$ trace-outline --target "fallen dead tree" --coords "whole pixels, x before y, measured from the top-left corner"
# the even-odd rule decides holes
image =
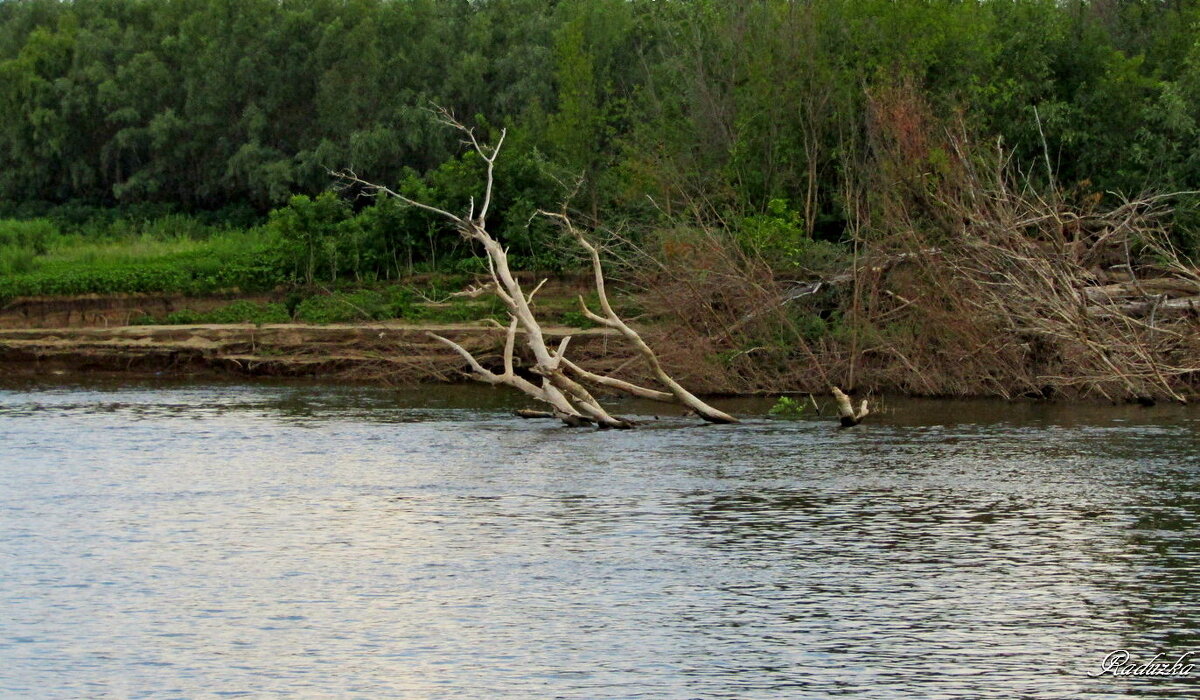
[[[796,268],[776,267],[739,241],[738,231],[707,223],[679,221],[648,238],[643,264],[631,273],[662,317],[678,318],[669,332],[688,347],[703,348],[692,364],[708,361],[705,374],[735,391],[824,392],[836,385],[849,391],[890,391],[929,396],[1045,397],[1121,401],[1190,400],[1200,395],[1200,270],[1172,244],[1172,204],[1181,193],[1127,198],[1092,190],[1087,182],[1063,190],[1052,176],[1034,177],[1019,168],[999,142],[980,142],[958,125],[934,121],[921,108],[879,111],[917,117],[873,123],[868,159],[846,164],[847,255],[814,260],[807,279],[791,279]]]
[[[852,427],[859,424],[869,413],[868,401],[864,398],[857,409],[854,407],[850,397],[837,387],[831,387],[831,392],[837,405],[841,427]]]
[[[947,129],[943,143],[949,158],[940,177],[904,201],[893,201],[879,209],[890,212],[878,225],[885,232],[870,243],[875,255],[910,254],[903,265],[882,276],[860,269],[853,292],[876,341],[864,363],[889,354],[907,361],[910,375],[931,394],[975,393],[1102,398],[1110,400],[1187,400],[1200,376],[1200,272],[1171,244],[1169,195],[1143,196],[1104,206],[1101,193],[1063,192],[1051,178],[1039,188],[1012,166],[1009,155],[998,145],[981,149],[960,129]],[[908,328],[926,332],[905,338],[881,329]]]
[[[491,384],[512,387],[549,406],[549,415],[570,426],[594,425],[603,428],[633,428],[633,421],[610,414],[584,384],[652,400],[681,404],[704,420],[715,423],[735,423],[737,419],[708,405],[675,381],[663,367],[654,350],[614,310],[608,299],[600,251],[564,212],[539,212],[559,222],[567,233],[589,254],[600,312],[589,309],[580,296],[580,305],[584,314],[595,323],[618,332],[631,344],[663,389],[655,389],[586,370],[566,357],[571,337],[564,337],[555,348],[549,345],[533,309],[533,300],[542,284],[526,292],[510,268],[506,250],[487,230],[487,215],[493,199],[494,165],[506,137],[503,130],[493,147],[479,142],[473,130],[456,120],[447,110],[440,110],[441,121],[465,135],[466,143],[481,157],[486,166],[486,182],[477,211],[474,198],[466,215],[460,215],[411,199],[384,186],[365,181],[349,170],[336,174],[342,181],[360,186],[367,194],[388,196],[447,219],[464,239],[481,246],[488,264],[490,282],[466,293],[473,296],[495,294],[506,306],[510,320],[506,330],[501,370],[492,372],[460,344],[432,332],[429,336],[460,354],[476,379]],[[515,361],[518,335],[535,362],[528,370],[531,379],[518,372]],[[536,413],[526,413],[524,417],[543,417]]]

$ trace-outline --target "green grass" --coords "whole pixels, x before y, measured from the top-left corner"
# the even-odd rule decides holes
[[[306,323],[339,323],[386,320],[405,317],[412,312],[415,296],[411,290],[405,287],[393,286],[379,289],[363,289],[311,296],[302,300],[295,308],[294,317],[296,321]]]
[[[166,220],[135,235],[123,235],[114,237],[59,233],[45,219],[21,222],[0,220],[0,300],[24,296],[151,292],[199,294],[223,290],[260,291],[291,282],[290,270],[279,242],[266,228],[243,230],[204,229],[184,226],[177,235],[165,227],[172,221]]]
[[[46,255],[51,240],[56,232],[52,222],[42,219],[27,221],[0,220],[0,277],[26,273],[35,267],[38,257]]]
[[[388,287],[337,291],[330,293],[294,294],[287,303],[262,303],[240,300],[210,311],[183,309],[161,317],[141,316],[133,322],[140,325],[177,324],[254,323],[258,324],[295,322],[317,324],[366,322],[401,319],[413,322],[438,323],[471,322],[491,318],[501,321],[506,320],[503,304],[497,299],[483,300],[460,300],[444,304],[430,305],[419,303],[419,297],[411,287],[395,285]]]
[[[482,259],[449,260],[443,269],[425,274],[411,285],[373,283],[342,275],[329,287],[299,284],[296,252],[271,225],[247,229],[213,227],[186,216],[169,214],[155,219],[104,219],[68,227],[53,219],[0,219],[0,303],[16,297],[136,293],[154,293],[196,296],[217,293],[289,290],[284,303],[235,302],[211,311],[180,310],[163,316],[144,316],[134,322],[146,324],[263,323],[344,323],[402,319],[414,322],[441,323],[472,322],[490,318],[507,323],[507,312],[498,298],[452,299],[451,294],[465,288],[483,267]],[[586,328],[593,325],[574,308],[574,299],[539,299],[539,306],[546,319]]]
[[[311,296],[301,301],[296,307],[294,317],[296,321],[307,323],[339,323],[401,319],[414,322],[439,323],[471,322],[489,318],[506,321],[504,306],[499,299],[460,300],[434,305],[421,303],[421,296],[413,288],[405,286],[392,286],[375,289],[363,289]]]
[[[150,321],[155,323],[176,324],[223,324],[246,323],[262,324],[275,323],[287,323],[291,321],[291,316],[285,306],[279,303],[259,303],[242,300],[208,312],[201,312],[185,309],[170,313],[161,321]]]

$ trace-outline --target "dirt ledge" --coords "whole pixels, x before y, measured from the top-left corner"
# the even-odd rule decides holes
[[[244,376],[297,376],[407,383],[421,381],[446,381],[461,378],[463,359],[426,335],[430,331],[450,338],[479,356],[484,363],[498,365],[505,331],[485,324],[414,324],[399,322],[379,322],[366,324],[261,324],[151,325],[0,329],[0,370],[7,374],[36,375],[64,372],[113,371],[142,373],[225,374]],[[545,331],[548,340],[572,335],[571,355],[602,371],[612,371],[632,357],[613,331],[548,326]]]

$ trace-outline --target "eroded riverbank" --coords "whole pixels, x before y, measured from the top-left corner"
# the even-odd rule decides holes
[[[231,295],[189,297],[142,294],[28,298],[11,301],[0,310],[0,374],[37,378],[102,372],[137,377],[147,376],[263,378],[288,377],[393,385],[469,381],[469,369],[463,358],[426,335],[433,332],[460,343],[490,369],[500,370],[504,333],[489,320],[439,323],[396,320],[350,323],[129,323],[131,319],[182,310],[200,313],[262,298]],[[845,374],[846,353],[817,355],[804,344],[724,350],[691,331],[643,316],[640,326],[668,373],[699,395],[756,395],[807,392],[824,395]],[[1155,394],[1065,392],[1060,383],[1073,384],[1070,365],[1057,368],[1059,374],[1042,376],[1026,367],[1021,382],[997,379],[986,385],[943,385],[931,379],[951,375],[959,365],[945,347],[919,365],[901,354],[904,371],[889,371],[876,350],[863,349],[857,377],[860,391],[877,396],[995,396],[1012,399],[1060,399],[1072,404],[1195,400],[1194,391],[1181,386],[1174,397]],[[551,344],[571,335],[571,358],[598,372],[653,386],[642,359],[615,332],[601,328],[575,328],[566,323],[549,323],[543,327]],[[555,309],[559,317],[574,303],[578,280],[556,280],[539,301]],[[518,366],[531,367],[535,359],[518,344]],[[423,302],[427,308],[440,308],[446,304]]]
[[[37,376],[90,371],[127,372],[136,375],[168,373],[181,375],[214,374],[241,376],[291,376],[407,383],[457,379],[462,358],[426,335],[431,332],[448,337],[485,358],[498,361],[504,331],[482,324],[412,324],[399,321],[356,324],[228,324],[0,329],[0,363],[7,373]],[[545,332],[549,340],[571,335],[573,356],[587,358],[602,367],[615,367],[631,357],[610,330],[548,327]]]

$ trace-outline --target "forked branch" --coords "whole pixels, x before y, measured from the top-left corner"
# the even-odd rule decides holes
[[[852,427],[859,424],[869,414],[868,401],[864,399],[856,411],[849,396],[839,388],[835,386],[831,388],[831,392],[837,404],[841,427]]]
[[[480,244],[486,256],[491,282],[463,293],[471,298],[494,292],[508,308],[510,322],[506,331],[502,371],[498,373],[488,369],[463,346],[439,334],[427,334],[463,358],[474,377],[488,384],[509,386],[551,407],[551,414],[570,426],[593,425],[604,428],[633,428],[632,421],[611,415],[581,383],[568,374],[590,384],[620,391],[644,398],[682,403],[710,422],[733,423],[736,419],[712,408],[684,389],[664,371],[652,349],[613,310],[608,300],[598,250],[571,225],[565,214],[555,215],[592,256],[596,284],[604,316],[588,315],[603,325],[620,331],[646,360],[657,379],[670,390],[665,392],[638,386],[625,381],[587,371],[566,358],[571,336],[563,338],[555,349],[549,347],[532,307],[532,300],[543,284],[526,293],[510,268],[506,250],[486,229],[486,219],[493,202],[495,163],[504,141],[504,129],[493,147],[481,143],[472,128],[465,126],[443,108],[437,111],[442,122],[464,134],[464,140],[486,164],[486,182],[477,212],[473,198],[466,214],[461,215],[414,200],[386,187],[365,181],[351,170],[335,174],[344,181],[360,185],[367,194],[390,196],[406,204],[437,215],[449,221],[463,238]],[[541,380],[539,384],[516,373],[514,366],[518,333],[535,362],[528,372]]]
[[[597,314],[589,309],[581,296],[579,300],[582,313],[595,323],[616,330],[630,342],[644,360],[652,375],[667,388],[669,392],[659,392],[594,375],[592,381],[614,388],[618,388],[642,397],[675,402],[686,406],[706,421],[717,423],[736,423],[737,419],[708,405],[683,387],[666,372],[652,348],[614,310],[607,295],[602,262],[598,248],[580,231],[576,228],[567,214],[541,210],[540,214],[556,220],[589,255],[594,277],[594,284],[602,314]]]

